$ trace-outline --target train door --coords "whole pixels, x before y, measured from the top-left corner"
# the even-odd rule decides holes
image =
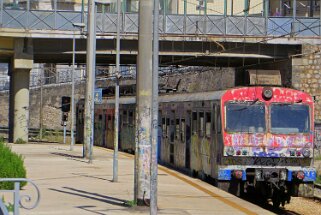
[[[173,164],[174,164],[174,148],[175,132],[175,111],[170,111],[170,131],[169,135],[170,151],[170,163]]]
[[[158,118],[158,123],[157,136],[158,134],[157,141],[158,139],[157,146],[157,159],[160,160],[161,160],[161,154],[162,136],[163,130],[162,132],[163,126],[163,122],[164,124],[165,119],[163,120],[161,111],[159,111]]]
[[[114,123],[114,109],[107,109],[106,114],[106,122],[107,126],[106,133],[106,144],[107,148],[113,149],[114,135],[114,131],[113,127]]]
[[[185,138],[185,145],[186,143],[185,150],[185,167],[188,169],[190,169],[190,154],[191,136],[191,112],[189,111],[187,111],[185,118]],[[183,126],[183,123],[182,124]]]

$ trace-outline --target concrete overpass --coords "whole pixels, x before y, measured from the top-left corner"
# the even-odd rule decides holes
[[[161,15],[159,24],[160,36],[160,65],[198,65],[224,67],[243,67],[249,65],[260,65],[281,60],[285,60],[301,54],[302,44],[319,44],[321,32],[319,18],[291,17],[269,17],[266,12],[262,17],[215,15]],[[76,37],[76,63],[85,63],[86,47],[86,27],[82,30],[72,27],[74,23],[87,23],[86,13],[84,17],[80,11],[60,11],[20,10],[1,7],[0,14],[0,61],[10,63],[11,87],[11,115],[13,120],[10,124],[14,127],[12,136],[14,141],[20,138],[26,140],[28,136],[29,80],[29,73],[32,68],[33,63],[65,63],[70,64],[72,60],[72,38]],[[97,65],[107,65],[115,63],[116,38],[116,14],[102,13],[96,13],[97,47],[96,57]],[[138,41],[138,13],[123,13],[121,31],[121,64],[136,64]]]

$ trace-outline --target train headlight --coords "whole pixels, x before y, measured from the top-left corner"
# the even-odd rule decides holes
[[[298,171],[296,174],[297,179],[302,180],[305,178],[305,175],[303,171]]]
[[[268,87],[264,87],[266,88],[263,88],[262,97],[266,100],[270,100],[273,96],[273,92],[272,88]]]
[[[264,178],[265,180],[269,180],[271,177],[271,173],[269,171],[265,171],[267,172],[264,172]]]
[[[311,154],[310,149],[304,149],[302,154],[303,154],[304,157],[310,157]]]
[[[226,150],[226,154],[229,156],[233,156],[234,154],[234,148],[232,147],[228,147]]]
[[[262,171],[260,170],[255,170],[255,178],[258,180],[262,180]]]
[[[280,173],[280,180],[286,180],[287,176],[287,174],[286,170],[281,170]]]
[[[295,150],[292,150],[291,148],[290,152],[290,156],[295,156]]]
[[[243,175],[243,171],[239,170],[234,170],[233,172],[233,176],[237,179],[242,179]]]

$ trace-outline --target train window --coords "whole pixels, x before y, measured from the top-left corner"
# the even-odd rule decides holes
[[[176,123],[175,128],[176,132],[175,133],[175,139],[178,140],[180,136],[180,119],[176,119]]]
[[[107,118],[107,128],[110,130],[112,130],[112,119],[111,115],[108,115]]]
[[[166,120],[163,116],[162,121],[162,136],[165,137],[166,133]]]
[[[128,119],[127,110],[124,110],[123,113],[123,124],[128,124]]]
[[[128,116],[129,114],[128,119],[128,124],[130,125],[134,125],[134,115],[132,110],[129,110]]]
[[[169,129],[170,124],[169,126],[170,119],[168,118],[166,118],[166,128],[165,132],[166,132],[165,134],[167,137]]]
[[[270,108],[271,120],[271,132],[274,133],[282,134],[301,133],[308,133],[310,129],[310,127],[309,106],[300,104],[272,104]]]
[[[199,135],[202,136],[204,135],[204,114],[205,113],[201,112],[199,114]]]
[[[206,137],[210,137],[211,135],[211,131],[210,133],[211,129],[211,114],[210,112],[206,112],[205,115],[205,135]]]
[[[181,140],[184,144],[185,140],[185,128],[186,130],[185,125],[185,119],[181,119]]]
[[[193,134],[196,134],[197,132],[197,112],[193,112],[192,115],[192,130]]]
[[[221,126],[222,128],[221,119],[221,114],[220,107],[221,106],[217,105],[217,133],[219,133],[220,135],[221,131]]]
[[[217,121],[216,116],[217,116],[216,113],[217,109],[216,111],[216,106],[214,103],[213,108],[212,114],[213,112],[212,117],[212,128],[214,132],[215,134],[216,132],[216,119]]]
[[[262,104],[244,103],[230,103],[226,105],[226,130],[232,132],[258,133],[257,132],[261,133],[265,131],[265,105],[261,103]]]
[[[115,117],[113,115],[112,119],[112,123],[111,121],[112,127],[111,131],[112,130],[114,130],[114,125]]]
[[[170,142],[174,142],[175,134],[175,123],[174,116],[175,118],[175,113],[176,112],[172,111],[173,114],[172,115],[173,118],[170,119]]]

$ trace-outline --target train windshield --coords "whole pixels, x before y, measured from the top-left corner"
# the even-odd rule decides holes
[[[226,105],[226,128],[227,132],[233,132],[256,133],[261,133],[265,132],[266,128],[265,117],[265,108],[264,104],[256,104],[252,102],[250,103],[230,103]]]
[[[309,132],[310,127],[309,106],[300,104],[272,104],[271,107],[271,132],[274,133],[284,134],[295,133],[305,133]]]

